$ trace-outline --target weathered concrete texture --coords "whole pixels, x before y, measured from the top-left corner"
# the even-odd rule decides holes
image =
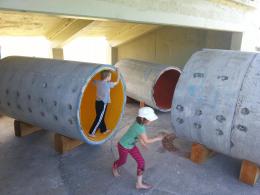
[[[121,20],[125,20],[143,23],[153,23],[171,25],[187,26],[199,28],[206,28],[222,30],[239,31],[245,30],[248,25],[247,20],[251,23],[246,14],[252,10],[249,7],[226,0],[195,0],[197,1],[188,0],[184,1],[180,0],[131,0],[77,0],[77,3],[61,0],[56,0],[54,4],[51,0],[34,3],[30,0],[18,1],[20,0],[2,0],[0,3],[0,9],[18,10],[22,10],[45,13],[51,13],[57,15],[65,15],[85,17],[102,18]]]
[[[135,39],[118,47],[118,60],[128,58],[146,61],[161,64],[166,64],[176,66],[182,69],[184,65],[193,53],[203,48],[222,49],[230,49],[232,36],[232,33],[228,32],[213,31],[207,30],[166,26],[168,27],[163,27]]]
[[[100,72],[105,69],[116,71],[113,66],[98,64],[77,62],[73,61],[53,60],[41,58],[15,57],[8,57],[0,61],[0,112],[15,119],[49,130],[53,130],[57,133],[77,139],[90,144],[101,144],[113,134],[111,134],[99,140],[92,140],[87,137],[87,133],[89,129],[86,124],[84,119],[88,118],[88,121],[94,121],[95,116],[86,113],[93,113],[95,107],[91,107],[92,103],[87,103],[86,97],[95,101],[95,91],[87,90],[93,78]],[[125,93],[125,86],[123,77],[120,77],[119,84],[111,92],[111,100],[119,104],[112,104],[108,107],[107,112],[114,113],[105,118],[108,126],[110,121],[114,121],[110,127],[113,132],[123,115],[126,96]],[[110,119],[111,115],[114,118]]]
[[[37,36],[46,34],[49,28],[53,28],[57,26],[57,25],[61,19],[60,17],[41,14],[35,14],[16,12],[5,11],[1,11],[0,14],[0,27],[1,25],[0,35],[21,36],[27,35],[28,36]]]
[[[127,96],[139,101],[143,102],[148,105],[160,111],[167,112],[171,110],[172,103],[172,99],[174,92],[175,87],[178,81],[181,71],[179,68],[167,65],[162,64],[158,64],[130,59],[123,59],[116,63],[116,65],[119,69],[126,83],[126,90]]]
[[[112,195],[120,195],[124,194],[129,195],[139,194],[162,195],[189,194],[244,194],[257,195],[260,191],[260,182],[254,187],[249,186],[239,182],[238,179],[240,167],[240,161],[221,155],[217,155],[201,166],[194,164],[183,156],[190,144],[182,140],[178,140],[179,145],[185,146],[185,151],[170,153],[163,150],[160,143],[155,144],[150,147],[148,151],[141,150],[146,160],[146,167],[145,180],[150,183],[154,184],[154,188],[149,191],[138,191],[134,190],[136,167],[135,162],[129,156],[129,161],[121,170],[121,178],[114,178],[111,173],[111,165],[114,159],[113,154],[110,148],[110,143],[96,147],[88,145],[83,145],[72,151],[62,156],[58,155],[53,148],[53,133],[44,131],[33,134],[27,137],[19,138],[14,137],[13,132],[12,119],[4,117],[0,119],[0,194],[21,195],[42,195],[71,195],[90,194],[101,195],[105,194]],[[170,115],[165,113],[159,113],[159,120],[154,123],[148,130],[149,134],[153,135],[160,131],[165,130],[171,132]],[[114,143],[118,140],[121,135],[133,121],[137,110],[137,105],[127,105],[126,114],[121,125],[123,129],[115,138]],[[116,154],[115,146],[113,150]]]
[[[177,85],[173,100],[175,106],[172,110],[172,120],[177,136],[185,138],[204,145],[211,149],[237,158],[251,161],[259,165],[260,161],[259,151],[260,143],[260,131],[259,133],[260,124],[258,121],[260,112],[259,91],[260,85],[259,80],[260,76],[259,72],[260,56],[256,53],[241,52],[221,50],[204,50],[194,54],[187,63]]]

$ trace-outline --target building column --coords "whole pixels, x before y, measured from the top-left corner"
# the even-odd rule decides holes
[[[118,59],[118,48],[116,47],[111,47],[111,64],[114,65],[117,63]]]
[[[242,43],[243,33],[241,32],[234,32],[232,33],[231,44],[230,49],[232,50],[236,50],[240,51],[241,49]]]
[[[259,42],[260,36],[260,30],[259,30],[255,28],[250,28],[250,27],[244,32],[235,32],[232,34],[231,45],[231,50],[237,50],[251,52],[256,52],[260,44],[260,40]]]
[[[59,59],[63,60],[64,58],[63,48],[52,48],[52,55],[53,59]]]

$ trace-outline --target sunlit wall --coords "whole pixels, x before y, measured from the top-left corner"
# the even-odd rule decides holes
[[[1,57],[2,58],[9,56],[16,55],[21,56],[40,57],[47,58],[51,57],[51,45],[50,43],[45,37],[41,36],[30,36],[26,37],[20,36],[0,36]]]
[[[111,49],[107,41],[104,37],[91,38],[85,37],[79,37],[74,39],[70,42],[64,46],[64,59],[67,60],[72,60],[85,62],[89,62],[106,64],[110,64],[111,62]]]

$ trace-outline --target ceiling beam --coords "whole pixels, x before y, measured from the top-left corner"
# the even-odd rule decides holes
[[[127,29],[122,31],[114,36],[110,37],[107,39],[111,47],[115,47],[130,41],[134,39],[152,31],[160,27],[159,25],[152,25],[140,24],[136,24]]]
[[[94,21],[90,20],[76,19],[67,18],[63,18],[62,21],[48,32],[47,32],[46,36],[52,43],[52,47],[57,48],[62,47],[69,41],[73,38],[83,29],[91,23]]]

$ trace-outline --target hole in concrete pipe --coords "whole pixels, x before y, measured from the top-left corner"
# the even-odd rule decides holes
[[[88,82],[81,99],[80,108],[80,124],[86,139],[92,143],[96,144],[105,140],[111,133],[106,134],[102,134],[99,129],[97,130],[95,138],[88,136],[88,134],[96,116],[95,106],[96,96],[96,88],[94,84],[93,83],[94,80],[100,80],[100,72],[96,74],[95,74],[89,82]],[[108,129],[112,130],[112,132],[116,130],[116,127],[121,117],[122,112],[124,107],[125,99],[124,85],[122,81],[120,81],[118,85],[111,89],[110,95],[111,99],[111,103],[107,105],[107,110],[105,116],[105,121],[107,128]],[[115,81],[117,76],[115,72],[112,72],[112,77],[111,81]]]
[[[163,72],[159,77],[155,83],[153,90],[153,97],[157,107],[164,110],[171,109],[173,96],[174,94],[175,88],[181,73],[180,70],[176,69],[172,68],[174,69],[168,69]]]
[[[43,98],[40,98],[40,102],[43,103],[44,102]]]
[[[55,101],[53,102],[54,106],[57,106],[57,101]]]
[[[71,126],[73,124],[73,120],[71,119],[68,120],[68,121]]]
[[[56,122],[58,120],[58,116],[56,115],[53,116],[53,117]]]
[[[42,85],[43,88],[47,88],[47,83],[45,81]]]

